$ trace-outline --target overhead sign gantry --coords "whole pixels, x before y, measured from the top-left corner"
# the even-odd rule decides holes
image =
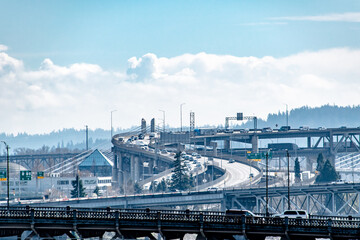
[[[225,129],[229,129],[229,121],[232,120],[240,121],[247,120],[253,120],[254,122],[254,130],[258,129],[257,128],[257,117],[255,116],[244,116],[243,113],[240,112],[239,114],[238,112],[236,117],[226,117],[225,120]]]

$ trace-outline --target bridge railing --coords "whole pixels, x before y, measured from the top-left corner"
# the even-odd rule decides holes
[[[237,216],[227,215],[223,212],[190,211],[188,210],[183,211],[163,210],[162,211],[146,209],[113,209],[109,208],[97,209],[73,209],[69,207],[65,208],[41,208],[19,207],[12,207],[10,208],[0,207],[0,219],[60,219],[72,221],[90,220],[107,220],[112,221],[116,220],[129,221],[143,221],[154,222],[159,221],[170,222],[197,223],[202,222],[212,224],[230,224],[241,225],[239,224],[252,225],[282,226],[284,225],[300,227],[315,227],[319,228],[326,227],[353,229],[358,229],[360,225],[360,217],[318,216],[310,216],[310,218],[302,219],[256,216]]]

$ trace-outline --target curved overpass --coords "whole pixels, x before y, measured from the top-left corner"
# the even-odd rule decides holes
[[[231,187],[250,186],[260,179],[260,172],[255,168],[243,163],[237,162],[230,163],[228,160],[218,158],[214,158],[210,161],[208,157],[202,157],[201,159],[197,159],[201,164],[201,168],[198,172],[194,171],[194,174],[199,174],[205,172],[205,166],[209,166],[214,165],[225,170],[225,175],[219,179],[199,186],[195,189],[201,190],[211,187],[215,189]],[[127,153],[142,159],[151,159],[149,162],[149,171],[155,165],[159,166],[161,164],[167,166],[163,168],[158,167],[163,171],[170,168],[174,160],[174,158],[168,154],[162,154],[144,149],[137,145],[126,143],[118,140],[121,135],[115,135],[112,140],[114,146],[112,151],[120,158]],[[125,176],[122,159],[116,164],[114,164],[115,172],[121,172],[121,174],[114,174],[116,178],[118,178],[121,183],[120,175]],[[153,177],[147,181],[146,179],[140,182],[144,184],[153,180],[159,180],[164,177],[170,176],[172,174],[169,170],[167,174],[159,174],[159,177]],[[136,169],[136,161],[130,161],[130,174],[133,178],[140,175],[132,174],[132,163]],[[249,180],[250,172],[256,179]],[[116,170],[116,168],[120,168],[120,170]],[[153,165],[150,163],[154,162]]]

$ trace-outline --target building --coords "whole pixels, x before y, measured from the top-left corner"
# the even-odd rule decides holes
[[[105,177],[112,176],[112,172],[113,162],[108,159],[103,153],[96,149],[79,164],[79,171],[83,173],[84,174],[88,173],[89,175],[101,177]]]

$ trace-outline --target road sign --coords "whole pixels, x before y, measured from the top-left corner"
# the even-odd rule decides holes
[[[272,152],[270,152],[272,151],[268,152],[268,159],[271,159],[272,157]],[[266,152],[262,152],[262,158],[265,159],[266,159]]]
[[[248,153],[247,155],[247,159],[253,161],[261,161],[261,154],[259,153]]]
[[[37,172],[37,179],[43,179],[44,177],[44,172]]]
[[[31,180],[31,171],[20,171],[20,180]]]
[[[0,170],[0,181],[6,181],[7,179],[7,171],[5,170]]]

